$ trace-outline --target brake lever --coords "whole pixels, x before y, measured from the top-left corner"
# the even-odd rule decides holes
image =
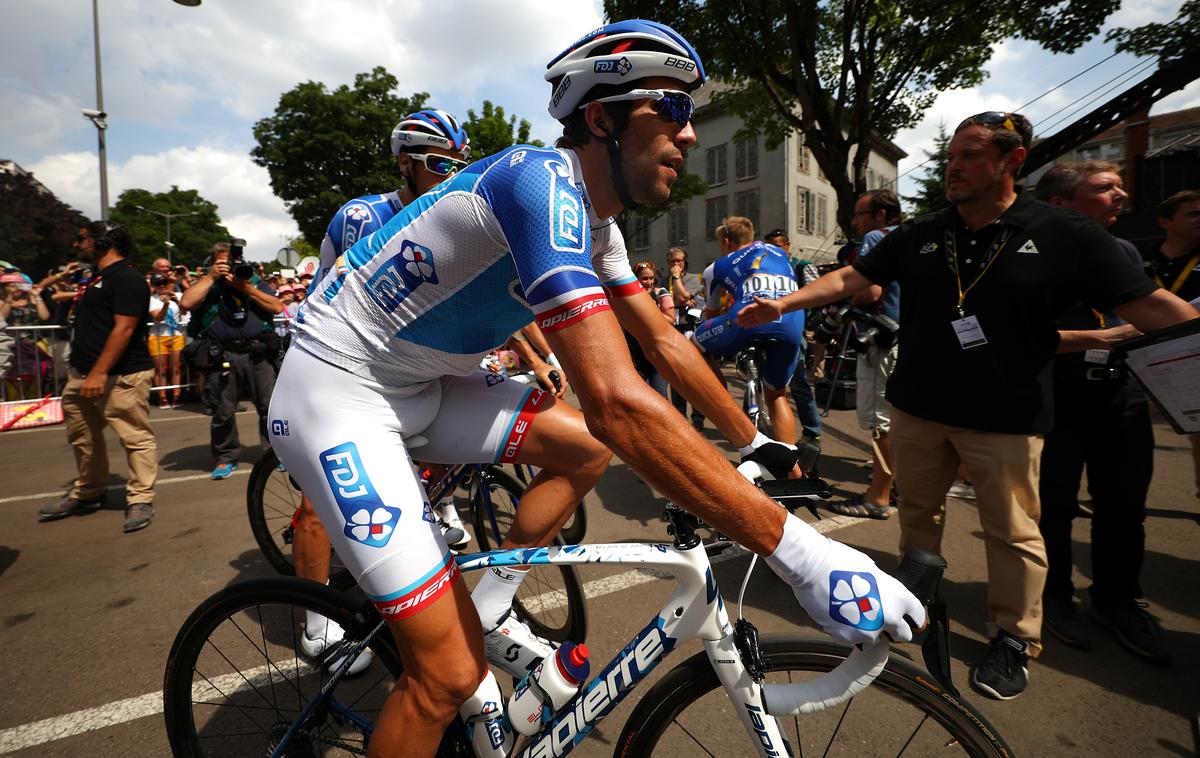
[[[940,583],[947,563],[939,554],[910,548],[904,555],[900,565],[893,574],[927,608],[927,626],[925,631],[914,636],[914,642],[923,635],[920,640],[923,662],[930,675],[947,691],[958,698],[959,694],[952,682],[949,651],[949,628],[947,607],[940,593]]]

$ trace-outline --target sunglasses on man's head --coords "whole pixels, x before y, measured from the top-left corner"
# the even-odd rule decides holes
[[[425,154],[410,154],[413,160],[421,163],[432,173],[439,176],[445,176],[457,171],[467,165],[464,161],[446,156],[430,153]]]
[[[695,102],[687,92],[672,90],[635,89],[626,93],[596,99],[594,102],[613,102],[649,99],[654,101],[652,107],[659,115],[668,120],[673,121],[681,127],[686,126],[691,120],[695,110]],[[580,108],[587,107],[585,102]]]

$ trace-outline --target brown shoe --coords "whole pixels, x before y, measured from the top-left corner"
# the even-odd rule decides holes
[[[96,512],[106,503],[107,493],[102,494],[99,498],[88,500],[80,500],[72,498],[68,492],[62,496],[59,501],[41,507],[38,512],[38,518],[40,522],[51,521],[79,514]]]
[[[151,524],[154,514],[152,503],[134,503],[127,507],[125,513],[126,519],[123,526],[124,532],[128,533],[140,530]]]

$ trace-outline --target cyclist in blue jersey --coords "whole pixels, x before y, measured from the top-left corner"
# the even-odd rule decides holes
[[[690,44],[667,26],[633,19],[607,25],[579,39],[549,64],[550,112],[565,128],[556,149],[519,145],[472,164],[412,203],[343,256],[345,270],[326,273],[299,314],[294,346],[285,359],[271,409],[277,454],[311,498],[341,557],[388,623],[402,654],[404,673],[384,706],[369,745],[369,755],[434,755],[445,728],[468,701],[501,701],[490,663],[518,675],[531,665],[528,630],[504,620],[522,571],[489,572],[469,595],[424,501],[411,457],[440,462],[511,461],[541,466],[522,501],[504,547],[546,545],[604,471],[612,449],[655,488],[762,556],[791,586],[807,613],[838,639],[866,643],[885,633],[906,641],[925,615],[918,601],[864,555],[820,535],[734,472],[723,454],[692,429],[679,430],[675,409],[638,377],[623,341],[622,326],[639,342],[648,359],[748,458],[783,476],[795,469],[796,450],[759,434],[706,367],[697,349],[669,324],[635,279],[613,216],[624,209],[665,202],[695,140],[691,91],[705,83],[703,64]],[[475,371],[480,358],[529,321],[537,322],[574,384],[582,414],[547,393]],[[851,574],[872,592],[871,616],[835,616],[834,586]]]
[[[693,339],[704,352],[717,357],[730,357],[754,343],[760,343],[764,359],[763,382],[775,439],[788,441],[796,439],[795,419],[787,400],[787,388],[796,369],[803,342],[804,313],[789,313],[779,321],[744,329],[737,325],[736,317],[741,308],[754,302],[754,298],[775,299],[796,291],[798,285],[788,254],[776,246],[756,241],[753,223],[748,218],[735,216],[725,218],[715,231],[722,255],[711,267],[711,276],[706,270],[705,285],[708,298],[707,319],[696,328]],[[731,301],[728,308],[717,315],[715,305],[726,292]]]

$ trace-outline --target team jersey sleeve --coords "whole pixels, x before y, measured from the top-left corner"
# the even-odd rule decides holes
[[[588,212],[580,191],[572,181],[572,173],[564,158],[556,151],[529,148],[515,151],[497,162],[482,179],[477,190],[491,209],[510,250],[525,298],[542,330],[548,332],[563,329],[611,307],[591,261],[592,246]]]
[[[593,228],[593,263],[595,270],[609,297],[628,297],[636,295],[644,291],[633,272],[629,260],[623,236],[615,221],[610,219]]]

